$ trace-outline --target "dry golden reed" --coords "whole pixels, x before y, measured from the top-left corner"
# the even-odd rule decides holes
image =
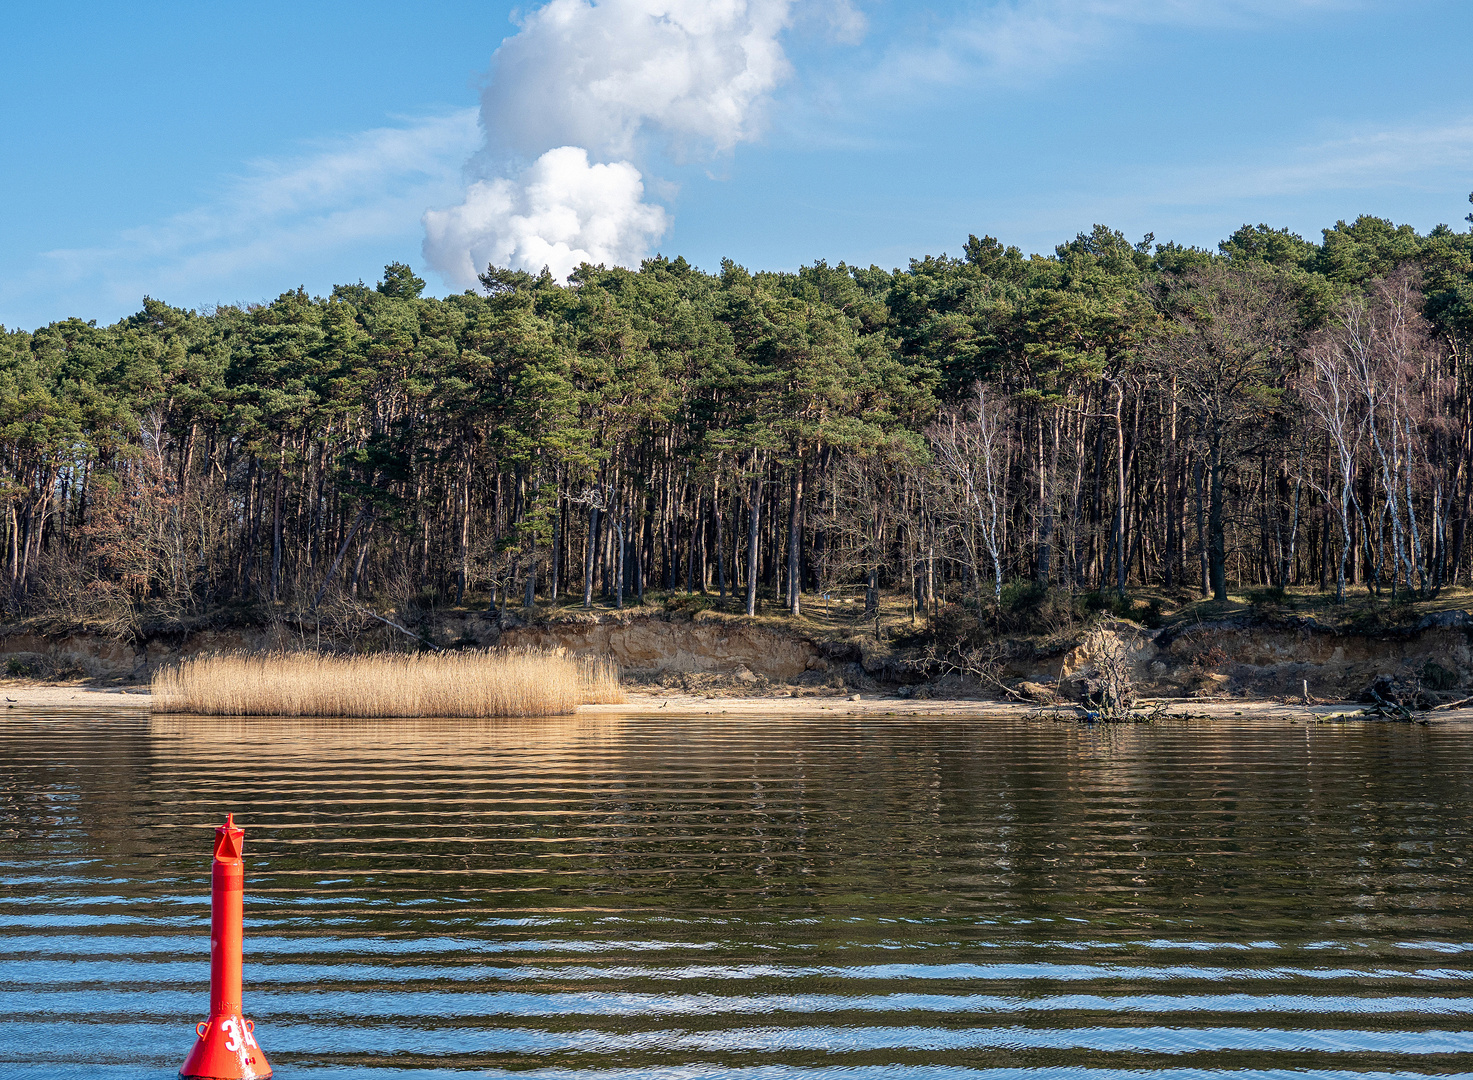
[[[152,679],[153,709],[159,712],[225,716],[387,717],[527,717],[571,714],[582,704],[621,703],[627,699],[620,685],[617,666],[608,660],[578,657],[558,652],[488,650],[343,656],[309,653],[227,654],[193,658],[157,672]]]

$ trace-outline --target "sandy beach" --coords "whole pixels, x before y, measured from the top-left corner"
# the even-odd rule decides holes
[[[104,687],[89,683],[38,683],[19,681],[0,682],[0,706],[22,709],[29,708],[81,708],[88,709],[125,707],[148,708],[152,699],[147,684],[116,687]]]
[[[584,706],[579,713],[606,715],[659,712],[693,715],[718,715],[723,714],[801,716],[931,716],[935,715],[989,717],[1015,716],[1054,711],[1072,718],[1072,707],[1065,706],[1056,710],[1030,703],[967,700],[917,700],[879,694],[851,695],[843,697],[708,697],[678,693],[632,694],[626,704]],[[1309,708],[1272,702],[1227,701],[1223,702],[1182,701],[1168,704],[1168,713],[1183,716],[1231,717],[1235,715],[1265,717],[1303,717],[1313,712],[1326,714],[1360,707],[1347,704]]]

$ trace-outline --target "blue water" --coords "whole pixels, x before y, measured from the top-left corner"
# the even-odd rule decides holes
[[[481,1076],[791,1080],[1280,1077],[1473,1076],[1473,726],[1215,721],[1093,730],[1041,720],[892,717],[802,719],[611,717],[544,721],[252,722],[8,711],[0,722],[0,1078],[172,1077],[207,1003],[209,854],[213,828],[230,809],[247,830],[246,1011],[280,1078]]]

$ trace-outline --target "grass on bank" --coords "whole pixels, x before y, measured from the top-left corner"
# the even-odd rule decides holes
[[[341,656],[310,653],[253,655],[231,654],[194,658],[157,672],[152,680],[153,708],[158,712],[224,716],[377,717],[528,717],[572,714],[581,704],[620,703],[627,699],[612,661],[537,651],[470,650],[454,652]]]

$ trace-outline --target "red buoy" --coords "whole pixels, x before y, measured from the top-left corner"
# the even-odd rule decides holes
[[[243,863],[242,858],[243,831],[234,825],[233,814],[228,814],[226,823],[216,829],[212,878],[211,976],[210,1019],[196,1026],[198,1038],[179,1074],[183,1080],[262,1080],[272,1075],[272,1068],[253,1036],[254,1024],[242,1016]]]

